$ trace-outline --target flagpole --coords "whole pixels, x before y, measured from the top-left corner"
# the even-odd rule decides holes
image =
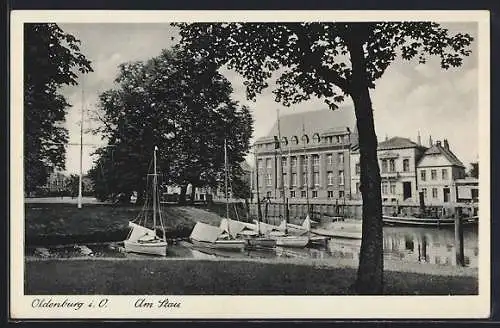
[[[84,109],[84,93],[83,80],[82,83],[82,99],[81,114],[80,135],[80,153],[79,174],[79,183],[78,204],[78,208],[81,209],[82,207],[82,178],[83,172],[82,174],[83,168],[82,170],[83,154],[83,131]]]

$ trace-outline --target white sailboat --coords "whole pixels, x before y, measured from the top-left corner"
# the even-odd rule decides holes
[[[226,139],[224,144],[225,164],[225,185],[226,207],[226,218],[222,219],[219,227],[214,226],[201,222],[197,222],[190,235],[190,239],[193,244],[197,246],[219,249],[230,250],[243,250],[247,244],[246,240],[241,238],[237,238],[238,233],[243,231],[246,227],[244,224],[237,224],[241,222],[229,219],[228,179],[227,164],[227,150]]]
[[[158,186],[156,160],[156,153],[158,149],[155,145],[153,159],[154,173],[148,176],[153,176],[152,189],[152,197],[149,197],[149,191],[148,191],[144,205],[141,211],[135,220],[129,222],[130,231],[124,243],[124,247],[126,252],[146,254],[153,255],[166,256],[168,244],[165,237],[165,227],[163,221],[160,205],[160,200],[158,190]],[[157,228],[161,228],[162,235],[158,237]],[[152,218],[151,211],[150,207],[152,207]]]

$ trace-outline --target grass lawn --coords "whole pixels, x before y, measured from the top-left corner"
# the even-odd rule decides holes
[[[116,295],[275,295],[348,295],[356,275],[356,268],[327,268],[285,263],[265,263],[237,261],[184,260],[44,260],[42,261],[26,261],[25,274],[25,294],[66,294],[89,295],[95,294]],[[396,272],[385,272],[385,295],[473,295],[478,293],[478,283],[476,277],[456,277]]]
[[[131,206],[100,204],[86,204],[79,210],[74,204],[54,203],[31,203],[25,205],[25,235],[27,244],[36,245],[45,245],[84,242],[119,241],[124,239],[128,231],[128,221],[134,219],[140,211],[140,206]],[[188,237],[197,220],[219,225],[220,217],[216,214],[200,208],[187,206],[166,206],[162,208],[164,214],[168,237]]]

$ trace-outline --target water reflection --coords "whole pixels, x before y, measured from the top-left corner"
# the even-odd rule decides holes
[[[384,258],[394,260],[405,262],[428,263],[442,265],[456,265],[456,259],[454,235],[454,229],[446,229],[411,227],[384,227],[384,236],[383,240],[384,254]],[[328,244],[327,249],[331,257],[337,258],[350,259],[359,261],[360,240],[353,240],[331,239]],[[478,250],[477,227],[468,227],[464,232],[464,260],[466,266],[477,268],[478,262]]]
[[[447,229],[412,227],[384,227],[384,235],[383,242],[384,258],[409,263],[428,263],[449,266],[456,265],[456,260],[453,228]],[[254,258],[288,258],[328,260],[342,259],[358,262],[361,243],[362,240],[334,238],[329,240],[326,246],[318,247],[296,248],[277,247],[273,249],[249,249],[242,252],[236,252],[196,247],[189,243],[184,241],[171,245],[168,249],[168,257],[191,258],[207,259],[220,257],[233,258],[249,257]],[[123,248],[113,243],[100,245],[87,245],[92,252],[91,254],[80,254],[78,246],[67,246],[47,249],[45,257],[67,258],[84,256],[105,257],[146,258],[150,256],[145,255],[124,253]],[[464,229],[464,258],[466,266],[477,268],[478,262],[478,248],[477,227],[469,226]],[[28,248],[25,254],[31,256],[41,256],[37,250]]]

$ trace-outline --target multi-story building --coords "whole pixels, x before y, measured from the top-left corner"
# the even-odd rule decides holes
[[[378,142],[377,154],[379,161],[381,180],[382,198],[384,202],[414,202],[418,201],[418,192],[417,170],[416,165],[425,152],[426,148],[421,145],[419,139],[418,144],[407,138],[397,137],[393,137],[382,142]],[[351,188],[354,199],[360,199],[360,162],[359,145],[354,145],[351,150]]]
[[[351,130],[354,125],[354,111],[350,108],[341,108],[333,112],[329,109],[284,115],[274,125],[267,136],[257,139],[254,148],[257,168],[252,175],[252,185],[253,199],[255,199],[258,185],[259,191],[259,197],[282,198],[282,186],[285,191],[285,197],[294,202],[308,199],[338,199],[349,198],[351,193],[350,180],[350,146],[357,141],[357,134]]]
[[[461,161],[456,157],[450,149],[447,139],[444,139],[442,144],[440,140],[426,150],[423,156],[417,165],[419,189],[423,194],[425,202],[430,204],[439,203],[456,202],[458,198],[457,191],[456,180],[465,178],[465,168]]]

